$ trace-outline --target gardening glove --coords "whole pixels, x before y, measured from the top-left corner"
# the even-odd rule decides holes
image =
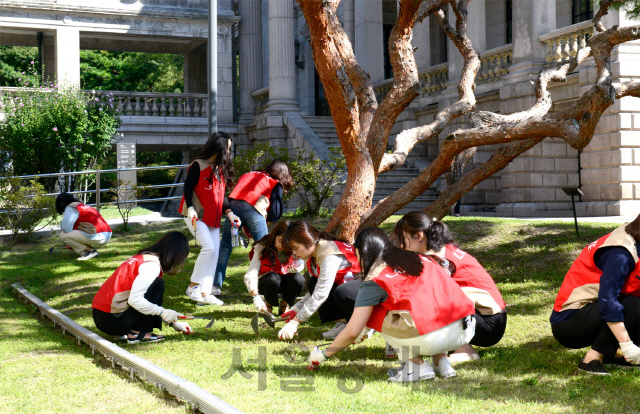
[[[260,312],[267,311],[267,307],[266,304],[260,295],[257,295],[253,296],[253,303],[255,308],[257,312]]]
[[[194,208],[195,207],[189,207],[187,211],[188,216],[191,222],[193,227],[195,228],[196,225],[195,224],[198,220],[198,215]]]
[[[240,227],[242,223],[238,216],[236,216],[233,212],[229,212],[227,215],[227,216],[231,223],[239,228]]]
[[[632,364],[636,365],[640,364],[640,348],[631,341],[627,342],[619,343],[622,353],[626,361]]]
[[[278,336],[281,340],[287,340],[291,339],[296,335],[299,323],[295,321],[291,320],[279,331]]]
[[[372,336],[375,331],[375,330],[369,328],[365,326],[365,327],[354,341],[353,344],[359,344],[363,342],[364,340],[368,339]]]
[[[321,350],[316,346],[311,352],[308,358],[308,369],[312,370],[318,368],[320,364],[324,362],[328,359],[324,353],[324,350]]]
[[[286,319],[288,322],[291,321],[297,315],[297,311],[293,310],[289,310],[281,315],[280,317],[284,319],[284,318],[288,318]]]
[[[183,333],[188,335],[193,333],[193,332],[190,326],[187,322],[181,322],[177,321],[172,324],[172,326],[175,330]]]
[[[163,309],[160,316],[161,316],[162,320],[166,322],[168,324],[175,322],[180,314],[174,310],[168,309]]]

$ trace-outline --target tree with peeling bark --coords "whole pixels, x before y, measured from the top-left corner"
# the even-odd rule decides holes
[[[348,176],[344,193],[326,230],[351,241],[357,232],[366,227],[378,225],[432,186],[439,177],[446,176],[448,185],[435,201],[423,210],[430,217],[442,218],[462,196],[484,180],[503,169],[514,159],[548,137],[561,138],[572,147],[581,150],[589,144],[602,114],[618,99],[627,96],[640,97],[640,81],[613,82],[611,70],[611,52],[615,46],[640,38],[640,26],[605,28],[601,20],[611,8],[623,8],[631,14],[640,12],[640,0],[624,1],[602,0],[593,20],[595,32],[583,49],[567,63],[540,71],[535,86],[535,104],[527,110],[507,115],[476,110],[475,80],[482,63],[467,32],[468,0],[399,0],[396,22],[389,37],[389,53],[394,76],[390,91],[378,103],[368,75],[356,61],[352,46],[336,15],[340,0],[297,0],[308,24],[316,69],[324,87],[343,152],[347,162]],[[464,60],[458,87],[458,100],[438,112],[432,123],[402,131],[397,135],[392,153],[385,153],[391,131],[398,117],[418,95],[418,73],[412,43],[413,27],[430,15],[434,15]],[[437,157],[410,182],[373,206],[372,201],[378,177],[402,165],[415,145],[437,138],[454,120],[467,114],[469,118],[468,127],[456,130],[443,139]],[[589,57],[593,57],[597,72],[597,82],[571,105],[559,113],[549,113],[553,103],[547,86],[552,82],[562,82]],[[483,165],[470,171],[464,168],[479,146],[498,145],[498,149]],[[447,7],[455,18],[455,25],[450,24],[445,13]]]

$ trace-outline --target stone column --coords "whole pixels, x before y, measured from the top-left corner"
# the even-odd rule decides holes
[[[418,49],[414,51],[417,68],[419,72],[423,71],[430,66],[430,35],[429,18],[427,17],[422,22],[415,25],[413,31],[413,37],[412,46]]]
[[[43,53],[44,79],[46,83],[51,83],[56,81],[55,45],[54,37],[46,34],[43,37],[42,49]]]
[[[384,79],[384,60],[383,23],[382,0],[355,0],[355,55],[358,62],[370,76],[372,82],[380,81]]]
[[[60,27],[55,30],[54,42],[55,52],[55,69],[57,76],[58,83],[67,86],[80,86],[80,42],[79,29],[74,27]]]
[[[184,93],[207,93],[207,53],[206,44],[183,54],[184,63],[183,67],[184,89]]]
[[[269,23],[269,101],[267,111],[296,110],[298,106],[296,99],[296,82],[294,36],[294,0],[270,0],[268,5]]]
[[[344,6],[343,13],[343,18],[344,22],[343,26],[346,33],[353,47],[355,47],[355,6],[355,0],[343,0],[342,2]]]
[[[546,52],[544,44],[539,41],[539,36],[548,32],[556,29],[556,0],[513,0],[513,64],[510,70],[512,75],[520,71],[527,71],[531,68],[541,67],[545,62]]]
[[[485,0],[475,0],[468,3],[468,20],[467,27],[468,35],[476,50],[481,55],[486,49],[486,17]],[[454,89],[454,93],[457,94],[457,87],[461,74],[464,60],[457,47],[448,39],[449,85]],[[448,15],[448,21],[454,28],[456,24],[456,18],[453,12],[449,8]]]
[[[239,0],[239,12],[241,19],[239,26],[239,69],[240,73],[239,80],[239,123],[244,124],[250,123],[255,111],[255,103],[250,93],[263,87],[262,68],[262,23],[261,2],[256,0]]]

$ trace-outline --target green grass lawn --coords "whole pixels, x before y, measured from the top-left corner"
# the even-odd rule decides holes
[[[384,358],[384,342],[378,334],[361,345],[351,347],[314,372],[305,370],[307,351],[323,341],[320,334],[333,326],[320,324],[316,318],[301,326],[296,342],[279,342],[276,330],[268,330],[257,340],[248,325],[254,309],[241,279],[248,264],[247,250],[234,249],[221,299],[226,303],[220,307],[197,307],[184,294],[199,248],[194,248],[182,274],[167,277],[166,306],[188,314],[217,317],[213,329],[205,329],[206,319],[193,322],[196,333],[188,337],[165,328],[166,341],[154,344],[120,346],[200,386],[242,410],[251,413],[362,413],[495,413],[626,413],[639,411],[640,373],[614,370],[609,378],[592,377],[578,372],[577,363],[586,350],[573,351],[562,348],[551,335],[548,319],[555,295],[570,264],[585,245],[615,228],[616,224],[581,224],[581,240],[577,240],[572,222],[537,222],[475,218],[450,218],[446,220],[462,248],[477,257],[493,275],[507,303],[509,320],[504,339],[492,348],[479,348],[482,360],[457,365],[458,378],[443,380],[439,379],[410,386],[387,383],[386,370],[398,363]],[[0,259],[0,412],[185,412],[187,406],[159,396],[149,385],[127,379],[125,374],[104,367],[100,357],[92,357],[88,347],[76,345],[74,338],[63,336],[60,330],[35,320],[33,310],[15,299],[9,285],[16,282],[81,324],[94,331],[89,302],[101,284],[122,261],[169,230],[187,231],[183,223],[179,221],[160,225],[134,226],[132,233],[114,235],[97,260],[78,262],[71,251],[57,251],[51,256],[45,253],[54,240],[2,248]],[[384,223],[385,230],[390,231],[397,217]],[[234,363],[234,352],[243,359]]]

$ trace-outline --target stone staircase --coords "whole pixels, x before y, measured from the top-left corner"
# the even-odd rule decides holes
[[[374,204],[386,197],[419,175],[419,169],[410,167],[405,164],[390,172],[380,176],[373,199]],[[320,117],[306,116],[302,118],[311,127],[321,140],[328,146],[340,146],[335,126],[331,117]],[[418,197],[413,201],[398,212],[398,214],[405,214],[410,211],[421,210],[427,206],[437,198],[438,194],[435,189],[429,189]]]

